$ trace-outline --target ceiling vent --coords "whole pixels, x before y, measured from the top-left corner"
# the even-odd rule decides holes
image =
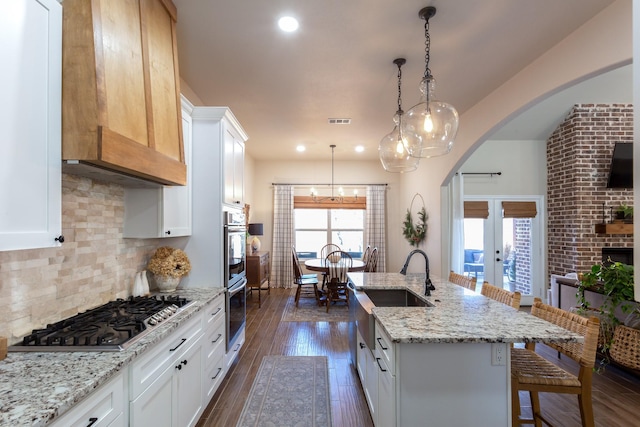
[[[351,119],[349,118],[329,118],[328,121],[329,124],[346,125],[351,124]]]

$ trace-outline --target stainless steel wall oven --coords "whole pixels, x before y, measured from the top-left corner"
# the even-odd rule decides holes
[[[227,353],[234,346],[237,339],[245,326],[246,320],[246,232],[247,232],[244,214],[240,211],[225,211],[224,242],[226,302],[226,338]]]

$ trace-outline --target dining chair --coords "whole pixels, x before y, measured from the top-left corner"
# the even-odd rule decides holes
[[[338,245],[331,243],[329,243],[322,247],[320,253],[320,258],[321,260],[325,260],[328,255],[332,252],[336,251],[340,251],[341,249]],[[326,273],[323,273],[322,289],[323,291],[327,280]]]
[[[476,287],[477,279],[476,277],[471,277],[462,275],[454,272],[455,271],[450,271],[448,280],[453,283],[457,284],[471,290],[475,292]]]
[[[297,308],[300,297],[314,297],[319,306],[320,304],[320,299],[318,285],[319,282],[317,274],[303,274],[301,266],[295,249],[292,245],[292,254],[294,274],[294,283],[297,287],[295,298],[295,304]]]
[[[368,261],[371,250],[371,246],[369,245],[367,245],[367,246],[364,252],[363,251],[362,260],[365,265],[366,265],[367,261]]]
[[[348,278],[347,274],[353,263],[353,259],[349,253],[342,251],[333,251],[326,256],[325,261],[325,266],[327,267],[326,298],[326,311],[328,312],[331,304],[338,301],[344,302],[349,305],[347,286]]]
[[[502,303],[508,305],[517,310],[520,308],[521,298],[521,293],[516,291],[512,292],[502,288],[493,285],[486,281],[484,281],[481,290],[481,294],[487,297]]]
[[[532,315],[584,336],[584,342],[545,342],[545,344],[577,362],[579,366],[578,374],[574,375],[536,353],[534,343],[527,343],[524,348],[511,348],[512,425],[531,424],[541,427],[543,422],[550,426],[549,419],[542,415],[538,392],[577,394],[582,427],[594,427],[594,417],[592,403],[592,377],[595,361],[599,330],[599,320],[594,317],[588,318],[542,303],[541,298],[535,298],[531,311]],[[529,391],[533,415],[532,419],[520,419],[519,391]]]
[[[368,258],[367,262],[365,262],[365,267],[364,271],[367,272],[376,272],[377,270],[378,254],[378,248],[374,247],[371,251]]]

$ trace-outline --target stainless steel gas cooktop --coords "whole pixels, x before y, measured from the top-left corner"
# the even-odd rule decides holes
[[[192,302],[178,296],[148,297],[131,297],[127,299],[119,299],[53,324],[49,324],[46,328],[33,330],[31,334],[24,337],[22,342],[9,347],[8,351],[39,351],[43,352],[54,351],[122,351],[149,332],[155,327],[190,304]]]

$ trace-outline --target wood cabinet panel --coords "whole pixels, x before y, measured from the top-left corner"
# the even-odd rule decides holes
[[[63,160],[79,161],[166,185],[186,185],[186,169],[181,127],[177,45],[175,26],[175,7],[169,0],[119,0],[103,1],[65,0],[63,12]],[[65,171],[75,173],[68,166]]]

